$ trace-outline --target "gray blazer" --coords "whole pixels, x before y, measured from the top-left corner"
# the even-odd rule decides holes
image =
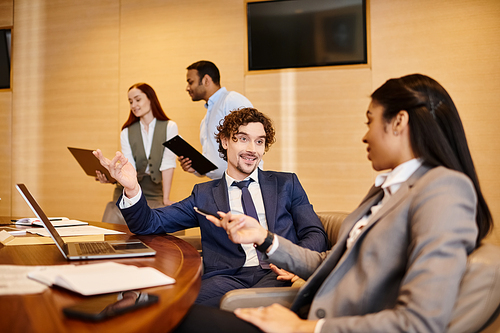
[[[358,208],[347,217],[342,225],[337,242],[329,252],[320,253],[301,248],[280,237],[278,250],[269,257],[270,261],[308,280],[300,290],[292,308],[298,312],[310,303],[308,318],[314,320],[326,318],[321,332],[443,332],[447,327],[466,265],[467,256],[474,249],[478,230],[475,221],[477,197],[471,181],[464,174],[441,167],[431,168],[422,165],[400,188],[371,219],[351,248],[346,251],[346,242],[349,232],[356,222],[375,204],[383,197],[383,191],[373,186]]]

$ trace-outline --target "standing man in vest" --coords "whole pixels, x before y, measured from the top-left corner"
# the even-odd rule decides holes
[[[232,111],[244,107],[254,107],[251,103],[245,96],[233,91],[229,91],[220,85],[220,74],[218,69],[214,63],[202,60],[194,63],[187,67],[187,85],[186,90],[193,101],[197,101],[204,100],[207,112],[200,125],[200,140],[202,147],[202,154],[209,160],[217,166],[217,169],[204,174],[211,179],[220,179],[227,167],[227,162],[222,159],[218,152],[218,144],[214,136],[217,131],[217,127],[222,119]],[[183,170],[201,176],[191,166],[191,160],[179,155],[179,161]]]

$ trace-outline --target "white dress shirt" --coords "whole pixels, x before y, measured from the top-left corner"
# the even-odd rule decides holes
[[[375,182],[375,187],[383,187],[384,195],[381,201],[376,205],[372,206],[369,212],[355,224],[351,231],[347,240],[346,248],[350,248],[354,243],[361,233],[362,229],[367,225],[370,220],[371,216],[375,215],[377,211],[381,209],[384,203],[388,201],[392,195],[396,193],[399,189],[402,183],[408,180],[413,173],[422,165],[423,161],[420,159],[413,159],[398,166],[389,172],[377,176]]]
[[[251,195],[258,216],[259,222],[266,230],[268,228],[263,199],[258,177],[258,169],[255,169],[253,173],[244,180],[252,179],[253,181],[249,184],[248,189]],[[228,188],[229,207],[232,214],[244,214],[244,211],[241,200],[242,190],[236,186],[230,185],[236,180],[231,177],[226,172],[225,175]],[[251,244],[243,244],[241,245],[245,252],[246,256],[246,260],[243,267],[257,266],[259,265],[259,261],[255,247]]]

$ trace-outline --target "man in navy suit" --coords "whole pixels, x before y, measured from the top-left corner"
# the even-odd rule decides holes
[[[262,171],[258,167],[263,155],[275,141],[275,131],[269,118],[254,108],[244,108],[233,112],[226,116],[216,135],[220,154],[228,163],[227,170],[221,179],[195,185],[189,197],[173,205],[156,209],[150,209],[137,181],[136,171],[119,151],[111,161],[105,158],[99,150],[94,153],[115,179],[124,186],[124,193],[117,203],[131,231],[137,234],[146,234],[169,233],[193,227],[200,227],[202,240],[204,269],[201,288],[196,303],[211,306],[218,306],[220,298],[227,292],[234,289],[254,287],[269,287],[290,285],[290,281],[278,281],[276,273],[262,262],[253,246],[234,244],[223,229],[216,226],[195,211],[194,207],[211,212],[226,212],[230,211],[234,214],[243,214],[242,190],[236,183],[246,180],[250,180],[248,187],[260,224],[271,232],[279,235],[303,247],[316,251],[325,251],[327,247],[327,238],[322,225],[296,175],[292,173]]]

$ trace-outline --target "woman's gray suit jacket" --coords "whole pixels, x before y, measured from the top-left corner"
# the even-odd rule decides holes
[[[400,188],[369,221],[359,237],[350,249],[346,250],[346,242],[349,232],[356,222],[365,215],[370,208],[381,200],[384,191],[373,186],[358,208],[345,219],[340,231],[338,241],[329,252],[320,253],[301,248],[280,237],[278,250],[269,257],[269,261],[289,270],[306,279],[307,283],[300,290],[292,309],[299,313],[310,305],[306,316],[312,320],[326,318],[321,332],[444,332],[448,324],[469,253],[474,249],[477,235],[477,228],[475,220],[477,199],[472,182],[464,174],[441,167],[431,168],[422,165]]]

